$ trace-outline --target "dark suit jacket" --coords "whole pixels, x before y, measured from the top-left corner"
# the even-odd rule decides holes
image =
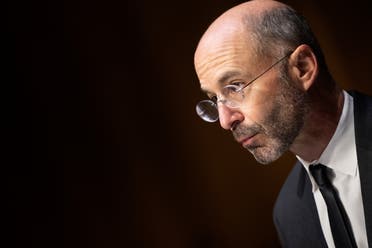
[[[274,209],[274,222],[281,242],[283,247],[304,248],[328,247],[323,235],[314,199],[310,180],[302,164],[298,161],[290,173],[279,194]],[[361,183],[361,187],[365,216],[366,227],[369,247],[372,247],[372,97],[366,96],[356,92],[350,92],[354,99],[354,114],[357,156]]]

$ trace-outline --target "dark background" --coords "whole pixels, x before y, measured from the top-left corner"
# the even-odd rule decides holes
[[[9,64],[16,66],[10,82],[16,81],[15,116],[16,124],[9,146],[14,147],[10,163],[5,165],[9,198],[6,203],[11,213],[6,235],[10,234],[12,247],[159,247],[163,248],[254,247],[277,247],[278,243],[271,217],[275,198],[294,161],[294,156],[287,154],[270,166],[259,166],[251,155],[234,142],[230,133],[223,130],[216,124],[204,123],[196,116],[194,106],[203,97],[193,67],[193,54],[199,38],[211,22],[224,11],[242,1],[223,0],[215,1],[120,1],[116,0],[100,1],[57,1],[8,2],[8,35],[15,49]],[[319,39],[334,77],[344,89],[353,89],[372,94],[370,61],[372,48],[370,8],[367,1],[356,1],[343,4],[335,0],[286,1],[307,17]]]

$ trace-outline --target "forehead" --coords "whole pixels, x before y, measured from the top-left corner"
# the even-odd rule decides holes
[[[247,39],[243,39],[240,37],[234,39],[234,37],[228,37],[218,41],[213,41],[201,47],[199,47],[195,55],[195,67],[202,89],[208,90],[215,87],[228,83],[228,81],[237,78],[244,79],[241,77],[248,78],[252,75],[255,63],[258,61],[253,50],[253,46],[251,41]]]

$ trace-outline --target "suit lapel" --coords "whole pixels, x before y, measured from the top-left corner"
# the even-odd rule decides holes
[[[361,186],[363,201],[367,234],[369,247],[372,247],[372,98],[367,96],[362,95],[356,92],[352,92],[353,97],[354,101],[354,108],[355,130],[356,141],[357,155],[360,174]]]

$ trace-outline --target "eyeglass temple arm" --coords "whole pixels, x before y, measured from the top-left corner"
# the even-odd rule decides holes
[[[239,90],[240,91],[242,90],[252,83],[263,75],[271,69],[276,65],[282,61],[293,53],[293,51],[288,52],[285,56],[284,56],[269,67],[253,79],[250,81]]]

